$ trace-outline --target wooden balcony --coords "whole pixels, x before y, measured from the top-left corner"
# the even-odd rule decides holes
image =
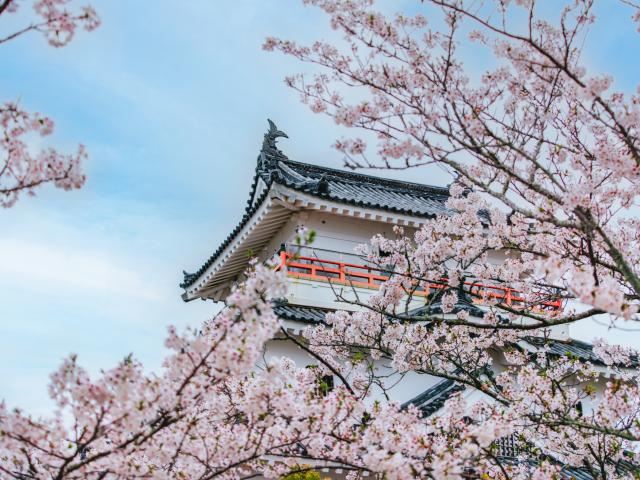
[[[288,277],[368,289],[376,289],[391,276],[394,272],[367,265],[365,258],[351,254],[307,247],[285,246],[278,254],[275,268],[286,272]],[[490,283],[470,280],[464,282],[465,290],[475,303],[479,305],[502,304],[516,310],[528,310],[538,314],[557,315],[563,311],[563,302],[558,289],[551,292],[539,286],[536,292],[527,299],[522,292],[497,281]],[[427,297],[434,294],[439,290],[449,288],[446,279],[430,281],[416,281],[412,295]]]

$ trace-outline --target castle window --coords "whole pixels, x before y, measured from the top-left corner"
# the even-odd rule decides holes
[[[317,372],[318,366],[316,365],[309,365],[305,368],[313,369],[316,374],[316,384],[315,393],[319,396],[326,396],[334,387],[334,379],[333,375],[320,375],[318,371]]]

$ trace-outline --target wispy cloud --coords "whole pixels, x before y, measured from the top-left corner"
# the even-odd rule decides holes
[[[112,257],[110,253],[95,249],[73,250],[50,246],[44,241],[23,241],[8,239],[0,239],[0,249],[6,258],[0,265],[0,275],[5,275],[11,278],[13,283],[28,285],[38,294],[50,292],[52,287],[59,291],[74,291],[76,295],[100,295],[133,297],[148,300],[159,300],[163,292],[149,284],[149,278],[145,279],[138,271],[132,269],[132,265],[118,265],[119,259]]]

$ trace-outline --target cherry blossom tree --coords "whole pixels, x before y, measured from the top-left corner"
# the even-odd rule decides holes
[[[283,329],[272,308],[272,300],[283,296],[286,285],[282,273],[257,263],[227,300],[227,308],[200,329],[181,336],[172,329],[165,345],[171,350],[159,375],[147,375],[132,357],[92,380],[71,356],[53,376],[50,391],[58,410],[51,418],[36,419],[18,410],[0,409],[0,471],[9,478],[235,478],[300,476],[319,467],[343,470],[353,480],[366,474],[389,479],[430,478],[560,479],[562,465],[578,468],[594,478],[636,478],[640,454],[640,380],[637,351],[598,341],[593,349],[598,361],[554,355],[546,343],[551,329],[601,315],[616,325],[637,325],[640,288],[640,225],[636,211],[640,184],[639,93],[612,92],[612,77],[589,74],[580,59],[584,37],[596,19],[592,0],[566,2],[540,14],[536,2],[436,0],[415,3],[435,19],[420,14],[383,15],[370,0],[307,0],[322,9],[344,38],[338,45],[318,41],[309,47],[276,38],[267,39],[265,49],[280,51],[321,68],[316,76],[293,76],[286,81],[314,111],[328,115],[339,124],[373,134],[377,148],[372,160],[367,141],[356,136],[335,143],[351,167],[412,168],[438,163],[454,173],[447,213],[428,219],[417,231],[396,230],[397,238],[374,237],[360,252],[390,277],[366,302],[335,288],[340,300],[360,304],[360,311],[328,314],[326,324],[307,328],[301,338]],[[479,393],[473,402],[454,394],[438,414],[426,417],[414,406],[371,400],[374,390],[385,395],[396,380],[410,374],[434,375]],[[261,362],[265,342],[276,335],[294,343],[318,361],[315,369],[298,368],[288,359]],[[476,78],[465,68],[463,42],[490,53],[496,63]],[[508,283],[519,296],[505,302],[477,284]],[[507,459],[499,450],[502,439],[514,441],[518,454]],[[614,5],[628,10],[631,22],[640,20],[639,8],[629,1]],[[338,379],[333,390],[318,389],[318,381],[326,374]],[[427,293],[428,305],[412,310],[411,298]],[[521,348],[523,338],[536,338],[536,350]]]
[[[640,233],[637,213],[640,165],[640,116],[638,92],[613,91],[611,75],[590,74],[582,62],[584,38],[596,20],[594,1],[564,2],[542,12],[536,1],[475,2],[440,0],[423,2],[425,14],[384,16],[371,1],[310,0],[329,15],[332,27],[344,35],[341,46],[319,41],[308,47],[270,37],[264,48],[281,51],[320,68],[316,75],[287,77],[287,82],[313,111],[331,116],[337,124],[367,132],[377,145],[375,161],[367,153],[367,140],[357,137],[340,140],[335,145],[352,168],[410,168],[428,164],[444,165],[456,178],[449,207],[457,213],[438,218],[407,239],[374,239],[372,261],[384,265],[392,263],[396,273],[363,313],[338,315],[331,330],[317,329],[310,340],[326,353],[340,343],[391,358],[398,371],[425,371],[477,387],[501,404],[520,405],[522,418],[533,413],[536,434],[523,435],[573,464],[584,464],[595,477],[611,475],[614,461],[624,449],[619,440],[637,420],[638,379],[629,379],[628,421],[602,421],[603,400],[589,421],[572,417],[569,404],[585,393],[559,388],[563,395],[563,414],[537,403],[553,402],[530,382],[550,385],[570,374],[588,378],[592,375],[566,363],[554,363],[556,379],[547,378],[551,370],[530,370],[530,360],[518,353],[510,361],[523,367],[496,380],[482,373],[493,363],[488,350],[499,345],[511,356],[507,346],[529,331],[540,335],[547,328],[606,313],[613,323],[637,322],[640,281],[638,263]],[[397,309],[428,280],[445,279],[448,287],[441,290],[442,312],[453,312],[458,301],[487,294],[474,289],[469,277],[484,281],[503,279],[524,292],[517,308],[499,304],[480,321],[470,321],[467,310],[425,332],[424,324],[405,325]],[[495,62],[480,75],[473,75],[464,65],[464,48],[490,52]],[[539,311],[545,300],[559,295],[574,300],[561,315],[547,315]],[[640,8],[633,2],[621,2],[633,23],[640,21]],[[488,258],[495,249],[506,253],[501,263]],[[605,395],[609,401],[621,387],[614,381]],[[591,458],[574,456],[588,451]],[[626,439],[637,440],[637,432]]]
[[[13,206],[22,193],[34,194],[35,189],[44,183],[52,183],[56,186],[67,190],[81,187],[85,181],[81,164],[88,157],[83,145],[79,145],[76,153],[64,154],[50,147],[34,153],[30,147],[30,136],[46,136],[52,133],[55,124],[51,119],[38,113],[30,113],[21,108],[16,101],[8,101],[0,105],[0,125],[2,129],[0,140],[0,206],[7,207]],[[0,46],[31,31],[40,32],[52,47],[64,47],[72,40],[78,27],[91,32],[101,24],[95,10],[89,6],[83,6],[76,14],[68,9],[69,0],[36,0],[31,3],[36,17],[31,23],[11,33],[0,35]],[[19,0],[2,0],[0,4],[0,22],[24,7],[23,2]]]

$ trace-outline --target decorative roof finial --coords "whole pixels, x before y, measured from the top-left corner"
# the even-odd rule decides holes
[[[279,151],[276,146],[276,142],[279,137],[289,138],[286,133],[278,129],[274,122],[267,118],[269,125],[269,131],[265,134],[263,144],[263,151],[267,149],[274,149]]]
[[[269,129],[266,135],[265,133],[259,159],[259,168],[262,170],[270,170],[274,167],[276,162],[287,158],[277,147],[276,143],[278,138],[282,137],[285,138],[289,138],[286,133],[278,129],[274,122],[268,118]]]
[[[462,193],[463,197],[467,197],[471,193],[473,192],[473,188],[469,186],[464,177],[460,172],[454,171],[453,175],[456,177],[447,185],[447,189],[450,189],[452,185],[459,185],[463,187],[463,191]]]

